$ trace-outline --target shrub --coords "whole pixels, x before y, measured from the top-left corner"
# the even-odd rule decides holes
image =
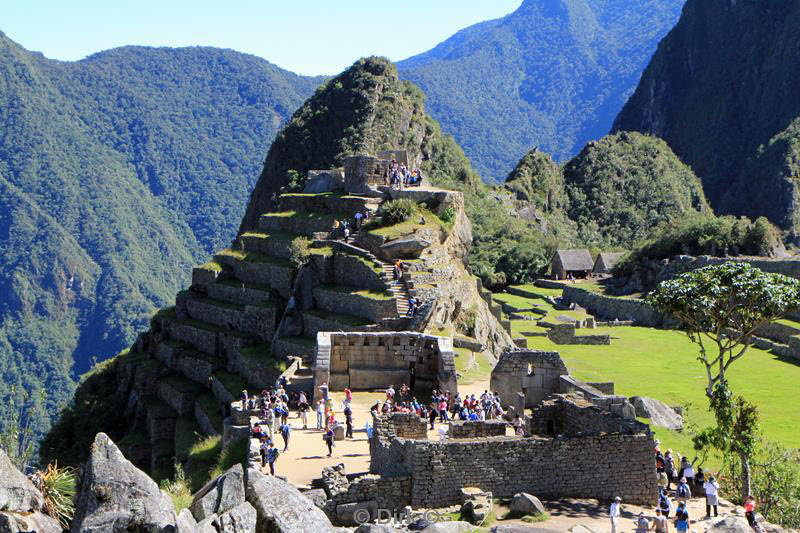
[[[452,222],[455,217],[455,211],[453,207],[449,207],[444,210],[444,211],[440,216],[440,218],[443,222],[448,223]]]
[[[411,200],[406,198],[402,198],[386,202],[381,209],[383,225],[394,225],[408,220],[417,210],[417,204]]]
[[[59,468],[56,462],[48,465],[45,470],[36,472],[33,478],[33,482],[42,493],[44,500],[44,512],[58,521],[64,529],[68,529],[75,511],[76,481],[74,469],[69,467]]]
[[[308,238],[304,237],[297,237],[290,242],[290,257],[293,264],[298,268],[304,265],[309,261],[310,255],[310,242]]]

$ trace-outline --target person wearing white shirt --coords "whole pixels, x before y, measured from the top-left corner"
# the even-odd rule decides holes
[[[718,516],[718,495],[719,485],[714,476],[710,476],[708,480],[704,483],[704,487],[706,494],[706,516],[711,517],[711,511],[712,505],[714,510],[714,517]]]
[[[617,496],[614,500],[610,507],[609,515],[611,522],[611,533],[616,533],[619,519],[621,512],[621,498]]]

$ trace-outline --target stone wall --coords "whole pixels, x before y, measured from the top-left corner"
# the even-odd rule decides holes
[[[342,253],[335,253],[333,258],[335,283],[339,285],[358,287],[380,292],[386,291],[386,285],[381,278],[381,274],[372,268],[371,264],[368,260],[355,256]]]
[[[371,322],[378,323],[383,319],[397,316],[396,302],[393,298],[379,299],[322,287],[316,287],[313,292],[315,301],[318,308],[338,314],[351,315],[363,318]]]
[[[548,328],[547,336],[553,343],[561,345],[610,345],[610,335],[606,334],[590,335],[576,335],[577,323],[550,324],[546,324],[540,321],[538,325]]]
[[[550,436],[556,435],[565,436],[576,436],[597,435],[615,433],[631,435],[650,432],[648,426],[637,421],[633,418],[625,418],[608,410],[596,405],[591,401],[580,396],[565,394],[559,394],[545,401],[533,410],[533,414],[528,420],[528,430],[531,435]]]
[[[547,397],[560,391],[559,379],[563,375],[567,375],[568,371],[558,352],[547,352],[531,350],[506,350],[501,355],[497,364],[491,373],[490,386],[491,390],[499,394],[504,405],[510,405],[518,392],[523,392],[525,396],[525,407],[534,407]]]
[[[493,492],[494,497],[509,497],[518,492],[526,492],[545,497],[595,498],[606,501],[618,496],[631,503],[646,505],[654,503],[657,493],[652,454],[654,442],[650,432],[604,434],[551,438],[504,436],[472,439],[450,439],[440,442],[389,437],[386,428],[389,422],[376,420],[371,443],[371,472],[386,475],[411,475],[411,505],[417,507],[436,508],[460,503],[460,488],[470,486]]]
[[[362,155],[346,157],[344,166],[345,172],[345,190],[349,193],[360,193],[367,192],[370,186],[384,185],[390,162],[389,160]]]
[[[563,286],[562,301],[569,304],[574,303],[586,309],[590,313],[601,320],[630,320],[640,326],[659,327],[665,325],[664,317],[643,300],[628,298],[617,298],[603,295],[573,286]]]
[[[504,420],[486,420],[484,421],[474,421],[452,422],[449,425],[448,438],[459,439],[471,439],[489,437],[505,436],[508,425]]]
[[[413,364],[415,390],[429,390],[433,388],[455,391],[457,386],[451,339],[410,332],[351,332],[347,333],[319,333],[317,337],[317,351],[314,364],[315,396],[319,395],[318,386],[323,382],[328,382],[333,390],[340,390],[346,387],[356,390],[385,388],[391,385],[398,386],[404,383],[411,385],[411,369]]]
[[[322,486],[328,499],[323,508],[333,523],[345,526],[358,525],[354,519],[355,510],[361,508],[369,510],[372,519],[376,518],[375,514],[379,508],[397,512],[411,503],[411,476],[380,476],[367,474],[351,478],[345,474],[343,464],[332,467],[326,467],[322,474]]]

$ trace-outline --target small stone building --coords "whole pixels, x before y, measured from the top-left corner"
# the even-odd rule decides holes
[[[569,279],[570,275],[573,278],[585,278],[590,275],[594,266],[590,253],[587,249],[576,249],[572,250],[557,250],[551,261],[551,274],[554,279],[561,280]]]
[[[344,165],[344,187],[346,192],[356,194],[368,192],[370,186],[377,186],[385,184],[385,180],[388,175],[390,161],[389,160],[363,155],[346,157]]]
[[[452,339],[412,332],[339,333],[321,332],[317,336],[317,349],[313,369],[315,401],[319,399],[319,386],[323,383],[328,383],[330,390],[368,390],[408,384],[413,391],[448,390],[455,394],[457,385]]]
[[[596,275],[603,274],[610,274],[612,269],[619,260],[620,258],[624,256],[624,252],[600,252],[598,255],[594,263],[592,273]]]
[[[515,404],[517,393],[522,392],[525,398],[525,408],[534,407],[553,394],[560,392],[560,378],[569,374],[569,373],[558,352],[554,352],[519,350],[506,350],[501,355],[491,374],[490,384],[491,390],[499,394],[502,402],[506,405]]]

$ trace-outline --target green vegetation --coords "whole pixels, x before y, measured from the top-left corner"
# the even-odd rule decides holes
[[[218,380],[223,386],[234,398],[238,398],[241,391],[249,388],[247,382],[237,374],[233,374],[222,370],[218,370],[212,374],[212,377]]]
[[[411,80],[424,90],[430,112],[461,145],[480,174],[493,181],[501,180],[524,154],[536,145],[562,161],[572,156],[588,141],[604,136],[627,96],[633,89],[659,41],[674,25],[680,14],[681,3],[663,0],[648,3],[646,8],[631,0],[619,2],[550,2],[526,1],[513,13],[500,19],[481,23],[460,31],[431,50],[397,64],[402,77]]]
[[[44,502],[43,511],[51,517],[56,519],[64,529],[68,528],[74,515],[77,490],[75,470],[70,467],[59,468],[56,464],[50,464],[44,469],[35,473],[32,480],[42,494]]]
[[[221,434],[223,429],[223,417],[220,411],[220,406],[216,398],[212,394],[208,393],[198,397],[196,401],[203,412],[210,421],[213,427]]]
[[[453,348],[456,354],[455,361],[456,370],[459,375],[459,383],[467,385],[477,382],[487,381],[491,375],[492,365],[482,353],[473,353],[469,350],[464,348]]]
[[[767,9],[760,3],[739,3],[733,8],[723,0],[688,0],[678,23],[661,44],[641,78],[638,87],[616,119],[613,130],[633,130],[651,133],[663,137],[681,159],[692,167],[703,182],[707,196],[718,213],[764,217],[796,236],[797,212],[794,199],[797,194],[798,149],[800,137],[800,100],[794,97],[798,89],[798,63],[783,50],[796,49],[800,42],[796,29],[800,24],[800,12],[787,4],[777,4]],[[724,47],[706,43],[727,43]],[[696,120],[701,117],[714,117],[709,120]]]
[[[359,296],[375,300],[389,300],[393,299],[393,294],[387,291],[380,292],[364,289],[339,285],[322,285],[320,288],[324,290]]]
[[[417,212],[417,204],[412,200],[408,198],[399,198],[401,199],[391,200],[381,205],[380,213],[382,221],[385,225],[393,225],[401,223],[407,220]]]
[[[310,258],[310,242],[308,238],[304,237],[295,237],[290,244],[290,259],[296,268],[300,268],[308,262]]]
[[[775,229],[766,219],[761,218],[752,223],[746,219],[738,219],[730,216],[722,217],[711,216],[688,219],[663,232],[660,237],[643,243],[619,261],[614,269],[616,275],[629,276],[636,274],[645,282],[647,289],[653,288],[653,279],[647,273],[653,262],[683,254],[695,256],[702,255],[722,256],[749,255],[766,256],[783,247]]]
[[[368,233],[384,237],[389,240],[413,233],[418,229],[434,229],[446,233],[453,225],[446,223],[426,208],[412,203],[414,210],[408,216],[397,222],[392,222],[384,217],[372,221],[364,228]],[[424,223],[421,223],[421,219],[424,219]]]
[[[190,268],[232,238],[243,211],[242,203],[263,165],[264,151],[280,125],[322,79],[298,77],[254,56],[224,50],[196,47],[179,49],[127,47],[96,54],[78,62],[53,61],[24,49],[0,32],[0,105],[3,127],[0,143],[0,272],[0,369],[5,385],[0,391],[0,434],[5,430],[12,387],[30,392],[48,391],[31,425],[38,438],[74,393],[78,376],[91,368],[93,358],[103,359],[131,344],[155,310],[168,304],[189,278]]]

